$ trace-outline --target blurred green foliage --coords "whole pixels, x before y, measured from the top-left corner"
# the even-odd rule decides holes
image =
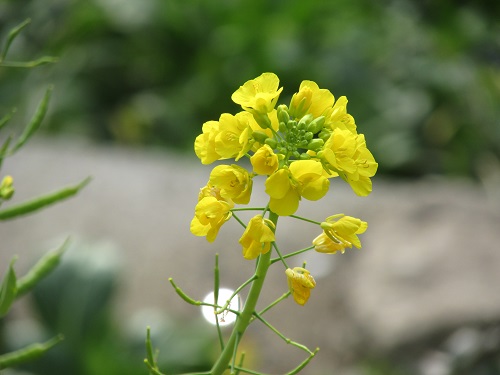
[[[64,341],[49,351],[41,358],[19,366],[21,370],[38,375],[145,375],[149,373],[143,362],[145,355],[145,339],[146,325],[151,324],[154,328],[155,345],[161,354],[160,365],[171,373],[180,373],[207,370],[212,363],[214,335],[212,328],[201,318],[197,321],[186,322],[170,318],[164,313],[144,309],[143,313],[133,317],[128,312],[117,311],[113,299],[120,286],[120,263],[117,249],[107,243],[74,245],[68,250],[57,269],[37,285],[33,292],[33,311],[39,322],[25,319],[0,331],[0,345],[10,350],[14,350],[36,340],[44,340],[58,333],[64,334]]]
[[[11,51],[22,58],[43,47],[50,54],[60,56],[60,64],[40,68],[35,72],[0,72],[2,106],[23,99],[13,85],[21,79],[30,87],[49,78],[56,86],[50,124],[50,131],[84,134],[92,138],[133,144],[176,147],[190,150],[203,122],[217,119],[219,113],[240,110],[230,99],[231,93],[241,84],[265,71],[276,72],[285,88],[285,100],[297,90],[301,80],[310,79],[331,90],[336,97],[346,95],[350,101],[349,108],[380,164],[380,171],[401,176],[417,176],[431,173],[479,176],[485,164],[500,158],[500,3],[485,0],[437,1],[384,0],[375,2],[370,0],[304,1],[222,0],[218,1],[182,0],[11,0],[0,3],[0,35],[17,22],[29,16],[33,18],[33,25]]]

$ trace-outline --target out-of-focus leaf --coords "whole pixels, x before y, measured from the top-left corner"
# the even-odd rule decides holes
[[[16,283],[17,281],[15,272],[13,268],[16,258],[13,258],[10,263],[8,270],[4,278],[0,287],[0,318],[4,316],[9,310],[16,296]]]

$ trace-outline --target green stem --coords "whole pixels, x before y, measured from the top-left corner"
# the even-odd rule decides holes
[[[290,217],[307,222],[318,225],[321,225],[321,223],[316,221],[299,216],[295,215],[290,215]]]
[[[222,375],[227,368],[233,356],[233,351],[236,351],[235,344],[242,337],[248,326],[254,313],[264,282],[268,270],[270,265],[271,251],[270,251],[265,254],[260,255],[255,273],[256,278],[252,284],[245,304],[237,319],[232,332],[224,349],[216,362],[212,368],[211,375]],[[270,214],[269,218],[276,226],[279,216],[270,210]]]
[[[301,249],[291,253],[272,259],[271,260],[271,264],[273,264],[276,262],[282,261],[282,259],[289,258],[300,254],[311,250],[315,247],[313,246],[309,246],[309,247]]]

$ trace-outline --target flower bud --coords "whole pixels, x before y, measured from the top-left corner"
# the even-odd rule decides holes
[[[279,131],[283,133],[285,133],[287,131],[287,127],[286,123],[282,122],[280,122],[279,125]]]
[[[15,190],[13,186],[13,178],[10,176],[5,176],[2,181],[0,185],[0,199],[7,200],[11,198],[14,193]]]
[[[326,142],[330,137],[332,133],[330,130],[324,129],[318,134],[318,136],[319,138]]]
[[[280,123],[282,122],[286,124],[287,124],[290,119],[289,112],[288,114],[288,109],[286,105],[279,105],[277,108],[277,116]]]
[[[313,116],[312,114],[308,114],[304,116],[303,116],[300,120],[298,124],[300,128],[302,128],[306,129],[307,125],[313,120]]]
[[[267,140],[269,136],[265,133],[260,131],[255,131],[252,133],[252,137],[258,142],[263,144]]]
[[[309,150],[316,151],[320,150],[323,146],[324,145],[324,141],[321,139],[317,138],[312,140],[311,140],[307,146],[308,151]]]
[[[259,126],[263,129],[267,129],[272,127],[271,121],[267,113],[253,112],[252,114],[255,120]]]
[[[290,108],[289,112],[291,116],[295,118],[299,118],[303,117],[311,106],[312,102],[312,97],[313,93],[311,89],[307,86],[302,88],[299,92],[294,94],[291,100],[290,104]]]
[[[315,134],[322,130],[323,126],[325,122],[325,118],[324,116],[320,116],[308,124],[307,130]]]

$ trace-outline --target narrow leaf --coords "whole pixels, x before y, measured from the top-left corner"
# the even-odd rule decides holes
[[[62,255],[69,245],[69,237],[61,246],[48,252],[29,270],[27,274],[17,280],[17,295],[18,297],[29,291],[42,279],[54,270],[59,263]]]
[[[37,358],[41,356],[57,344],[63,339],[63,335],[59,335],[43,343],[34,343],[16,351],[1,355],[0,356],[0,370],[10,367],[18,365]]]
[[[90,182],[91,178],[89,177],[77,185],[68,187],[67,187],[57,191],[34,199],[2,210],[0,210],[0,220],[5,220],[14,218],[18,216],[25,215],[41,209],[47,206],[58,202],[73,196],[77,194],[82,188]]]
[[[44,96],[40,102],[33,116],[21,135],[14,146],[10,153],[13,154],[26,143],[33,134],[37,131],[40,126],[47,111],[48,105],[53,88],[51,85],[46,91]]]
[[[0,56],[0,61],[4,60],[4,59],[7,54],[11,44],[13,41],[22,30],[23,29],[32,21],[28,18],[20,24],[10,30],[6,43],[4,47]]]
[[[8,270],[0,286],[0,318],[6,315],[10,308],[16,296],[16,277],[15,272],[13,268],[16,258],[13,258],[10,263]]]
[[[0,130],[8,123],[14,114],[17,110],[16,108],[13,108],[9,113],[3,116],[0,120]]]

